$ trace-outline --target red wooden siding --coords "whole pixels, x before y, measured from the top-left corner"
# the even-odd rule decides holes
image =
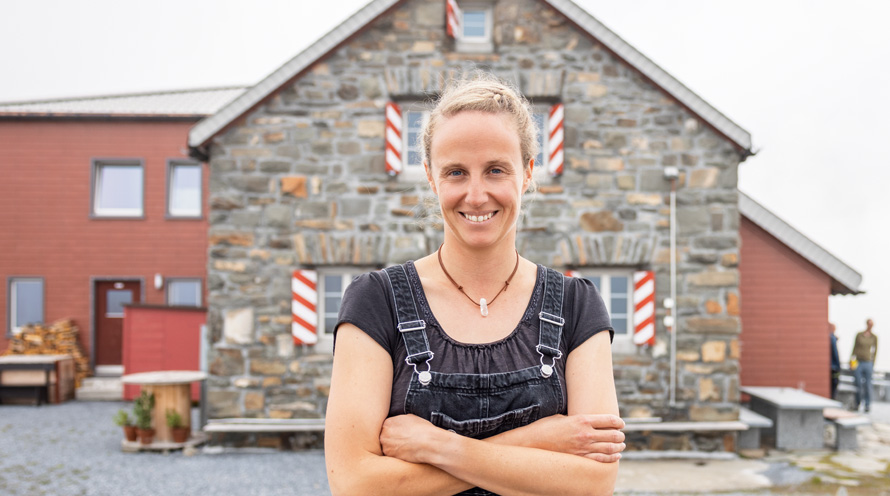
[[[171,370],[200,370],[200,327],[205,323],[206,309],[189,309],[182,307],[159,307],[132,305],[125,308],[123,340],[123,362],[125,374]],[[133,400],[140,392],[140,385],[124,385],[124,400]],[[193,401],[200,401],[200,384],[196,382],[191,385],[191,397]]]
[[[44,320],[48,323],[61,318],[72,318],[80,329],[80,341],[85,353],[90,354],[91,277],[110,277],[142,278],[145,294],[143,303],[165,304],[165,289],[156,290],[152,283],[155,272],[167,277],[199,278],[204,282],[206,295],[208,168],[203,169],[204,220],[166,220],[167,164],[168,159],[186,159],[186,136],[193,122],[38,120],[31,121],[1,120],[0,125],[0,223],[0,303],[0,353],[7,348],[7,276],[36,276],[44,279]],[[95,158],[124,158],[141,160],[144,167],[144,219],[114,220],[91,219],[91,167]]]
[[[802,387],[809,392],[828,397],[829,390],[828,298],[830,294],[830,277],[825,273],[748,219],[742,217],[740,228],[741,245],[740,282],[742,331],[741,336],[741,384],[745,386],[769,386]]]

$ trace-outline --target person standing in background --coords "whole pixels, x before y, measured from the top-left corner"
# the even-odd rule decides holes
[[[877,344],[877,336],[872,332],[873,324],[873,319],[867,319],[866,324],[866,329],[856,335],[851,358],[854,358],[859,362],[854,371],[854,375],[856,384],[856,394],[855,401],[857,412],[861,403],[864,403],[865,412],[870,412],[873,367],[876,356]]]
[[[830,339],[830,398],[835,399],[841,369],[837,345],[837,338],[835,334],[836,327],[833,323],[829,323]]]

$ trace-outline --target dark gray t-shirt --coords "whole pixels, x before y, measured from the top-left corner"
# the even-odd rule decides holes
[[[544,267],[539,265],[535,287],[526,310],[520,322],[511,334],[499,341],[483,344],[468,344],[455,341],[444,332],[431,311],[415,268],[412,262],[406,262],[405,267],[421,317],[427,324],[426,331],[434,357],[429,363],[432,370],[443,373],[486,374],[518,370],[540,364],[540,354],[535,350],[539,337],[539,314],[542,307]],[[404,414],[406,393],[414,368],[405,362],[407,352],[398,330],[392,292],[382,270],[359,275],[347,288],[339,313],[337,327],[342,323],[353,324],[371,337],[392,356],[394,373],[389,417]],[[610,319],[598,290],[588,279],[566,277],[562,315],[565,321],[559,347],[564,356],[556,361],[555,372],[560,378],[565,398],[565,365],[568,354],[598,332],[612,329]]]

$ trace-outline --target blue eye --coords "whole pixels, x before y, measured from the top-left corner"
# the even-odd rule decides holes
[[[458,170],[451,170],[453,171],[449,171],[448,174],[450,176],[458,176],[462,174],[462,171]]]

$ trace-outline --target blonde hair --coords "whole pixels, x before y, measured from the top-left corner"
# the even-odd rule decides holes
[[[479,72],[462,79],[452,80],[447,84],[430,114],[423,124],[420,137],[423,163],[431,168],[431,143],[436,127],[443,118],[451,117],[463,111],[479,111],[495,114],[504,113],[510,116],[516,127],[519,137],[523,166],[526,170],[538,153],[537,132],[530,105],[526,98],[511,85],[490,74]]]

